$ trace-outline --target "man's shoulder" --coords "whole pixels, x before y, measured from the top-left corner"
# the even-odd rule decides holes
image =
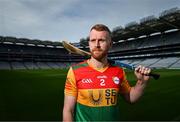
[[[74,64],[71,66],[73,70],[75,70],[81,68],[89,66],[88,65],[87,60]]]
[[[110,66],[110,68],[113,68],[111,69],[117,70],[124,71],[124,68],[119,66],[116,64],[109,62]]]

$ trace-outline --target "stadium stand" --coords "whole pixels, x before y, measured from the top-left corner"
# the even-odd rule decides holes
[[[47,62],[47,65],[53,69],[57,69],[61,67],[58,66],[58,64],[51,62]]]
[[[155,68],[180,68],[180,66],[178,62],[180,58],[180,30],[179,32],[180,24],[179,26],[180,18],[180,12],[179,8],[172,8],[174,9],[166,10],[160,14],[159,18],[155,18],[154,16],[151,16],[141,19],[140,24],[133,22],[129,24],[128,23],[124,29],[120,28],[120,30],[116,29],[113,32],[113,41],[115,42],[110,52],[110,55],[111,59],[117,60],[121,60],[121,61],[125,60],[131,64],[136,66],[136,65],[140,64],[148,66]]]
[[[37,65],[35,63],[31,62],[24,62],[25,67],[28,69],[39,69]]]
[[[25,67],[23,62],[11,62],[12,69],[26,69],[26,67]]]
[[[150,59],[142,61],[140,64],[146,66],[150,67],[152,65],[156,63],[162,59],[159,58],[152,58],[154,59]]]
[[[11,69],[10,64],[9,66],[9,62],[1,61],[0,62],[0,69],[9,69],[7,70]]]
[[[120,26],[116,27],[112,30],[112,34],[113,46],[109,53],[109,58],[115,60],[119,60],[125,63],[131,64],[136,66],[140,64],[154,68],[180,68],[180,9],[176,7],[168,10],[166,10],[160,13],[159,18],[152,15],[141,19],[140,22],[131,22],[125,25],[125,27]],[[0,69],[50,69],[66,68],[73,64],[81,61],[85,59],[85,57],[80,56],[73,54],[69,54],[63,47],[61,42],[52,42],[48,40],[44,41],[36,39],[32,40],[24,38],[20,38],[0,36]],[[87,44],[88,38],[84,38],[86,39],[81,39],[79,44],[75,43],[74,45],[84,50],[88,51]],[[83,47],[79,46],[83,45]]]
[[[156,68],[170,68],[171,66],[172,65],[177,62],[180,58],[174,57],[169,57],[167,58],[163,58],[154,64],[150,66]]]
[[[178,62],[174,62],[170,67],[172,69],[179,69],[180,63],[180,58],[176,61]]]
[[[49,69],[50,67],[44,62],[37,62],[37,64],[36,62],[37,66],[41,69]]]

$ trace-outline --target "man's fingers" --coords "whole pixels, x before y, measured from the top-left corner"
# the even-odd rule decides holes
[[[139,66],[135,68],[135,70],[136,72],[140,72],[140,68],[142,67],[140,64]]]
[[[151,69],[149,68],[147,68],[146,73],[146,75],[149,75],[151,71]]]
[[[149,75],[151,71],[151,69],[140,65],[139,66],[135,68],[135,71],[142,74],[143,75]]]

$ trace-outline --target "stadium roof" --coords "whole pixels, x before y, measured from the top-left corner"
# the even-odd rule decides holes
[[[18,44],[25,45],[38,46],[42,45],[40,46],[49,47],[57,47],[55,48],[60,47],[62,47],[62,43],[61,42],[57,42],[47,41],[48,40],[44,41],[36,39],[30,40],[32,39],[22,38],[8,37],[6,37],[0,36],[0,43],[4,43],[15,44],[20,45]]]
[[[154,33],[158,33],[158,32],[162,33],[168,30],[175,29],[180,29],[180,10],[177,6],[176,8],[172,8],[164,11],[159,14],[159,17],[155,17],[154,15],[148,16],[144,18],[140,19],[140,22],[136,22],[134,21],[126,24],[124,28],[121,26],[115,27],[112,31],[112,40],[115,42],[120,42],[123,40],[128,40],[140,37],[146,35],[150,35]],[[62,48],[62,44],[61,42],[57,42],[47,41],[49,40],[44,41],[36,39],[31,40],[31,39],[24,38],[6,37],[0,36],[0,43],[20,44],[27,45],[31,45],[38,46],[40,45],[46,47],[53,47],[58,48],[58,47]]]
[[[149,16],[141,19],[139,23],[137,22],[131,22],[127,24],[126,24],[125,28],[123,28],[120,26],[114,29],[113,28],[112,35],[113,41],[117,42],[121,40],[127,40],[130,38],[136,38],[143,35],[149,35],[153,33],[160,32],[162,33],[168,30],[175,29],[180,29],[180,9],[176,7],[177,8],[171,8],[173,9],[166,10],[161,13],[160,13],[159,17],[155,17],[154,15]]]

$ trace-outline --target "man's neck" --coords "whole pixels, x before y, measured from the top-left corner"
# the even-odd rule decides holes
[[[96,58],[91,57],[91,60],[90,58],[89,62],[94,68],[98,68],[98,69],[106,67],[108,64],[108,62],[107,57],[105,57],[102,59],[100,61],[95,59]]]

